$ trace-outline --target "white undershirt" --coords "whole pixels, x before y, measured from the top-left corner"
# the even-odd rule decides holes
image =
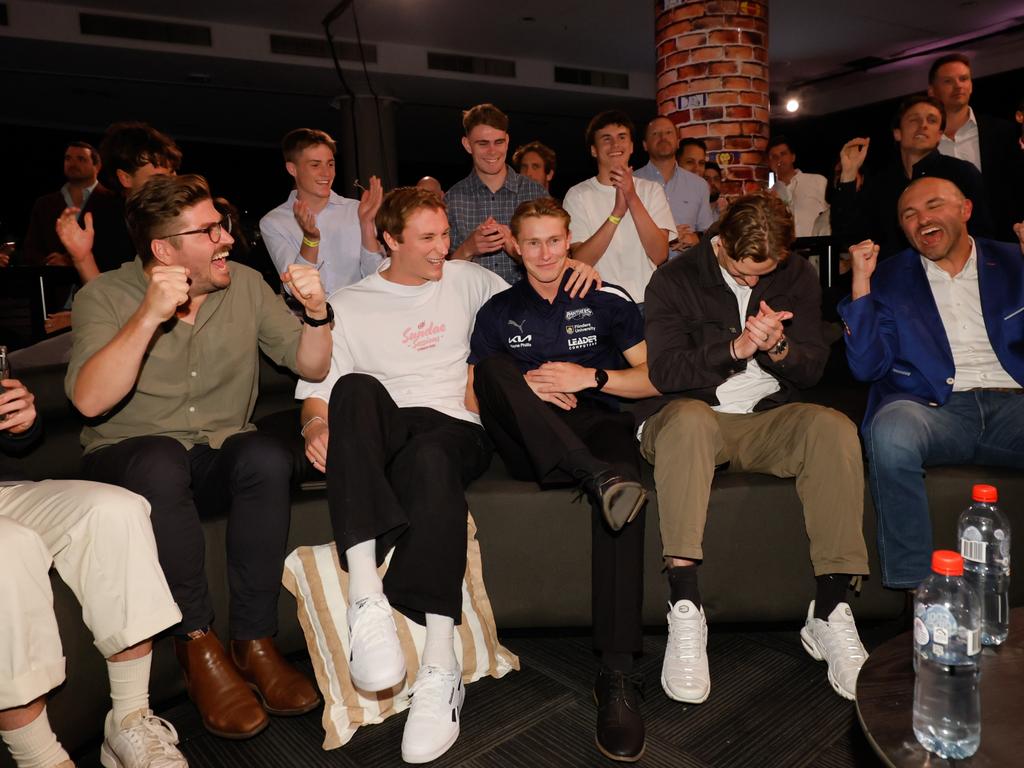
[[[968,119],[957,131],[952,139],[942,133],[938,149],[941,154],[958,158],[970,162],[981,172],[981,164],[979,130],[972,108],[969,107],[969,114]]]
[[[963,269],[954,277],[922,255],[921,260],[951,348],[955,367],[954,392],[978,388],[1020,388],[1001,365],[994,351],[985,326],[981,303],[978,278],[976,246],[972,237],[970,256]]]
[[[781,386],[776,378],[762,369],[754,358],[747,360],[746,369],[731,376],[715,389],[719,405],[711,406],[713,410],[723,413],[741,414],[753,412],[754,406],[762,399],[780,390]],[[744,326],[752,288],[736,282],[735,278],[719,265],[726,284],[735,295],[738,306],[740,325]],[[717,253],[717,236],[711,240],[713,248]]]

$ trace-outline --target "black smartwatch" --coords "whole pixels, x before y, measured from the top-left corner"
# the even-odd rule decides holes
[[[596,368],[595,371],[595,389],[600,390],[608,383],[608,373],[604,369]]]
[[[334,319],[334,311],[329,301],[326,305],[326,309],[327,313],[325,319],[314,319],[309,316],[305,308],[303,308],[302,321],[311,327],[320,327],[331,323]]]

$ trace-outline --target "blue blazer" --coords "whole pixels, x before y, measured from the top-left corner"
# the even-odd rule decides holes
[[[918,253],[912,247],[880,263],[871,279],[871,294],[855,301],[849,295],[839,303],[838,311],[844,322],[848,362],[854,378],[872,383],[863,427],[867,428],[878,409],[892,400],[909,399],[934,406],[945,405],[953,389],[955,366],[948,339]],[[1024,387],[1024,259],[1019,246],[976,238],[979,288],[984,320],[990,342],[1000,363],[1016,382]]]

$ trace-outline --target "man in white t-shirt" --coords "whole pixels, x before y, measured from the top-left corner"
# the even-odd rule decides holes
[[[420,763],[438,758],[456,741],[464,692],[454,648],[454,626],[461,618],[461,585],[466,565],[467,506],[463,490],[488,467],[493,449],[481,425],[469,375],[470,338],[479,307],[509,285],[495,273],[471,261],[445,260],[451,246],[445,205],[432,191],[399,187],[386,195],[375,221],[392,255],[382,270],[330,296],[335,320],[331,372],[322,383],[299,382],[295,396],[303,400],[302,427],[308,460],[327,475],[328,502],[340,560],[349,573],[350,670],[353,683],[364,691],[387,690],[406,678],[406,667],[392,616],[392,606],[426,627],[426,641],[401,746],[404,761]],[[376,570],[390,548],[395,548],[383,582]]]
[[[587,127],[587,143],[597,163],[597,175],[570,188],[566,194],[563,204],[573,223],[574,242],[572,248],[574,258],[590,265],[598,265],[604,279],[623,288],[638,303],[643,301],[644,292],[654,270],[668,259],[668,240],[676,234],[675,224],[663,187],[656,182],[634,178],[629,162],[633,149],[634,126],[628,115],[615,109],[597,114]]]

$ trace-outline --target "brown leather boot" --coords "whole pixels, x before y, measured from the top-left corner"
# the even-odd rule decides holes
[[[231,658],[243,678],[259,695],[267,712],[276,716],[300,715],[310,711],[320,704],[321,698],[312,683],[281,656],[270,637],[252,640],[230,640]]]
[[[215,633],[211,629],[189,641],[175,637],[175,652],[183,670],[189,695],[199,711],[206,729],[217,736],[230,739],[247,739],[261,732],[269,723],[269,718],[248,686],[232,663]]]

